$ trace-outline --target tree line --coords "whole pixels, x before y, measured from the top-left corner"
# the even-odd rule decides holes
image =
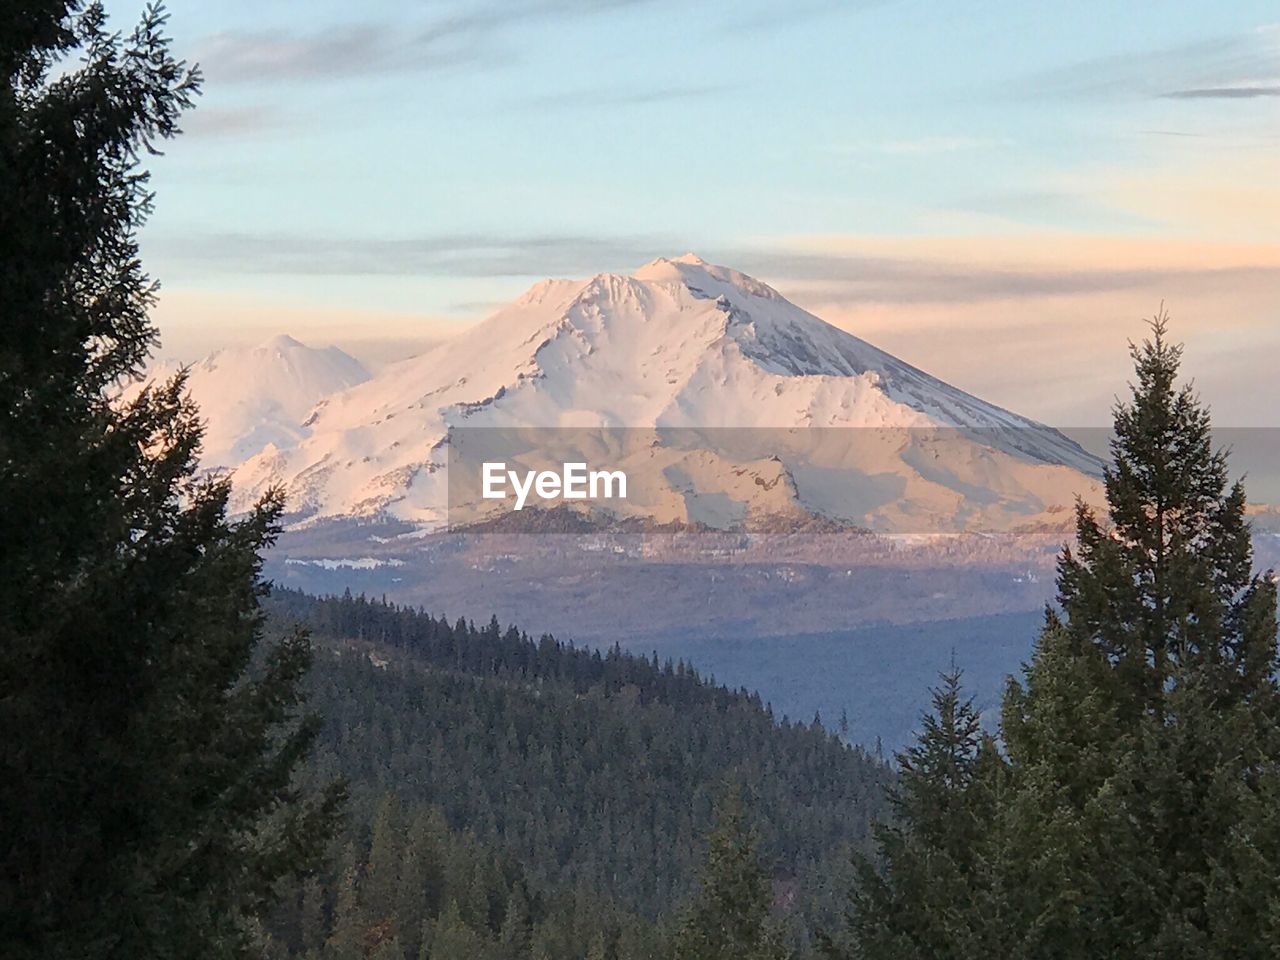
[[[492,621],[484,628],[361,597],[313,598],[283,590],[267,601],[274,621],[306,623],[320,650],[308,686],[308,702],[326,718],[306,774],[318,783],[344,778],[350,795],[345,843],[357,854],[380,848],[374,826],[388,806],[400,811],[393,845],[412,847],[408,826],[423,817],[452,834],[462,834],[520,867],[521,883],[536,891],[578,892],[564,903],[591,902],[583,922],[621,912],[660,928],[638,939],[648,949],[693,891],[703,839],[712,828],[717,798],[733,783],[744,793],[759,859],[772,891],[792,905],[787,937],[800,944],[837,914],[837,892],[853,852],[869,852],[871,831],[890,773],[885,764],[818,725],[778,721],[755,694],[712,685],[683,663],[662,662],[622,652],[580,649],[545,635],[536,641]],[[345,871],[335,865],[320,878],[323,915],[332,926]],[[488,918],[476,928],[480,940],[500,934],[508,889],[492,893],[493,910],[462,915]],[[610,944],[607,956],[651,955],[614,952],[619,923],[596,932]],[[417,958],[422,940],[415,931],[399,938],[407,956]],[[280,942],[295,951],[309,941],[294,934]],[[444,908],[442,901],[419,908],[410,927],[420,927],[422,909]]]

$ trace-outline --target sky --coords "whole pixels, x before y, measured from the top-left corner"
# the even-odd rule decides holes
[[[191,360],[214,348],[286,332],[316,346],[335,343],[374,363],[410,354],[473,323],[541,278],[629,271],[658,256],[692,252],[757,276],[818,315],[983,398],[1061,427],[1103,424],[1130,371],[1126,345],[1164,302],[1199,388],[1225,426],[1280,426],[1280,12],[1273,2],[1074,3],[814,0],[462,0],[458,2],[171,0],[169,30],[181,55],[201,64],[206,88],[181,137],[151,162],[157,209],[142,236],[144,261],[165,286],[157,313],[165,355]],[[115,4],[117,26],[129,23],[130,5]]]

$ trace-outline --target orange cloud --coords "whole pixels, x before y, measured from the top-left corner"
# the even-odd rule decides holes
[[[1187,344],[1186,368],[1224,425],[1280,426],[1280,255],[1280,244],[1044,233],[993,237],[812,237],[790,241],[793,251],[824,260],[824,277],[793,279],[780,275],[768,279],[786,295],[831,322],[963,388],[1015,410],[1064,426],[1106,424],[1113,396],[1124,391],[1131,370],[1125,344],[1145,334],[1143,322],[1164,303],[1172,316],[1175,335]],[[893,297],[898,285],[878,286],[865,278],[878,262],[891,274],[904,262],[913,266],[900,280],[906,294],[919,277],[933,295]],[[855,280],[841,284],[839,262],[846,257]]]

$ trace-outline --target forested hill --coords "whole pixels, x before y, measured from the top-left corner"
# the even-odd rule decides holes
[[[494,622],[482,628],[363,598],[316,598],[279,590],[266,603],[274,630],[296,620],[310,627],[318,650],[310,703],[325,724],[309,773],[319,780],[346,777],[351,791],[349,825],[329,874],[318,886],[291,891],[274,933],[280,953],[333,956],[342,942],[360,940],[363,957],[377,947],[388,957],[433,957],[431,942],[446,926],[465,930],[466,951],[448,939],[451,960],[474,956],[535,957],[540,942],[547,956],[585,956],[595,942],[606,958],[651,955],[663,924],[691,890],[715,801],[729,783],[741,785],[782,910],[797,902],[792,918],[798,941],[835,907],[851,850],[868,850],[870,820],[884,813],[882,789],[889,773],[883,764],[816,725],[779,722],[756,695],[713,685],[684,664],[661,663],[615,650],[603,654],[545,637],[536,641]],[[513,924],[528,934],[502,948]]]

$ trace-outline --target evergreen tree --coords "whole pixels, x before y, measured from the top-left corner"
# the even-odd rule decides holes
[[[1182,348],[1168,342],[1165,317],[1154,320],[1152,338],[1132,351],[1137,373],[1130,400],[1116,406],[1113,464],[1104,474],[1108,511],[1105,523],[1084,506],[1078,508],[1077,549],[1064,551],[1058,576],[1062,619],[1051,616],[1023,684],[1013,684],[1006,699],[1003,730],[1013,774],[1008,815],[1024,896],[1024,948],[1047,956],[1222,957],[1266,956],[1276,943],[1280,902],[1280,837],[1270,801],[1280,788],[1280,697],[1276,687],[1277,649],[1275,583],[1254,573],[1244,487],[1228,480],[1226,453],[1213,447],[1209,415],[1189,387],[1177,383]],[[1066,941],[1078,944],[1076,954],[1052,946]]]
[[[1151,339],[1132,350],[1137,374],[1129,402],[1117,404],[1112,466],[1103,475],[1109,510],[1102,521],[1084,504],[1077,509],[1077,546],[1064,551],[1059,568],[1059,613],[1051,610],[1022,681],[1009,681],[1002,712],[1003,756],[976,741],[976,718],[948,724],[955,697],[934,698],[942,721],[927,725],[916,753],[904,760],[897,821],[882,832],[883,873],[867,872],[855,897],[849,954],[862,957],[1182,958],[1273,957],[1280,933],[1280,704],[1275,580],[1254,574],[1243,486],[1228,481],[1226,455],[1213,447],[1209,416],[1189,387],[1176,384],[1182,350],[1167,341],[1165,319],[1156,318]]]
[[[531,947],[532,919],[530,915],[528,896],[522,885],[516,884],[508,899],[499,938],[500,947],[498,953],[499,960],[527,960]]]
[[[396,911],[404,878],[400,875],[404,839],[398,818],[399,805],[394,794],[389,794],[383,798],[374,821],[371,848],[360,892],[364,915],[370,927],[386,927],[392,935],[397,935],[402,931]]]
[[[770,879],[759,859],[754,838],[746,828],[740,799],[731,791],[719,804],[716,829],[710,834],[707,855],[698,890],[685,912],[675,936],[673,960],[784,960],[788,955],[771,915],[773,897]]]
[[[400,938],[404,942],[407,956],[416,957],[421,945],[421,919],[439,908],[439,885],[438,848],[426,815],[415,816],[408,830],[398,889],[395,894],[395,910]]]
[[[312,804],[293,790],[292,772],[313,738],[314,723],[298,722],[299,684],[311,656],[306,636],[294,631],[269,649],[260,649],[258,553],[274,536],[281,500],[270,495],[240,523],[227,520],[228,484],[194,478],[201,429],[180,377],[124,406],[110,400],[120,382],[138,374],[157,336],[147,317],[157,289],[141,268],[135,234],[152,206],[138,156],[170,136],[199,86],[199,75],[171,55],[159,7],[150,7],[130,36],[111,33],[100,2],[18,0],[0,5],[0,498],[0,729],[5,730],[0,753],[0,954],[7,958],[232,957],[248,951],[250,918],[265,907],[279,878],[312,865],[323,848],[336,797]]]
[[[465,922],[456,900],[451,900],[437,921],[428,953],[429,960],[485,960],[491,952],[484,938]]]
[[[982,847],[989,833],[993,811],[988,790],[999,779],[1001,762],[993,742],[982,734],[979,713],[962,692],[960,671],[953,667],[932,692],[932,712],[926,715],[916,743],[897,756],[901,776],[889,792],[894,817],[877,828],[879,863],[864,859],[859,861],[859,880],[852,892],[848,937],[841,944],[828,940],[824,945],[828,957],[854,956],[868,960],[954,960],[997,955],[985,952],[983,916],[972,909],[975,878],[982,868]]]

